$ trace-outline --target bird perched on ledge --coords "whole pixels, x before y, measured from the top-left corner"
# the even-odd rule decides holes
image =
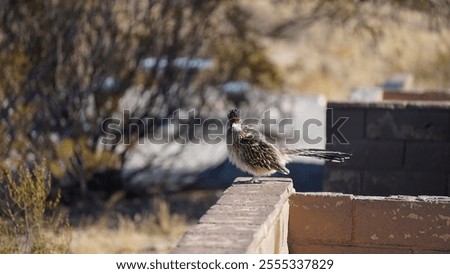
[[[351,154],[341,152],[318,149],[297,149],[279,148],[259,137],[256,131],[243,124],[238,109],[230,110],[228,115],[227,146],[229,160],[240,169],[255,176],[248,182],[252,183],[259,182],[258,178],[262,176],[267,176],[277,172],[287,175],[291,172],[286,168],[286,164],[290,162],[293,156],[303,156],[323,159],[334,162],[341,162],[350,158]]]

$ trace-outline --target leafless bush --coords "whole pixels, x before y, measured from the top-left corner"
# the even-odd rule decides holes
[[[157,118],[166,116],[184,105],[185,94],[194,80],[195,69],[180,69],[175,62],[180,56],[189,59],[204,55],[204,36],[211,27],[208,19],[221,1],[180,1],[55,1],[46,0],[38,2],[16,1],[3,1],[0,5],[0,61],[2,68],[0,84],[0,101],[2,105],[0,113],[0,133],[3,137],[1,157],[11,168],[23,161],[28,162],[45,157],[55,177],[63,185],[79,185],[84,193],[89,181],[95,172],[120,167],[130,146],[118,151],[117,146],[99,147],[99,141],[103,134],[101,126],[102,121],[112,116],[117,109],[119,101],[130,87],[139,85],[140,97],[146,89],[152,92],[147,104],[139,113],[131,113],[132,117],[152,116]],[[142,69],[142,59],[153,56],[156,64],[146,69]]]

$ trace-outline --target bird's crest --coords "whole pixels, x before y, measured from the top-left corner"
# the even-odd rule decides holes
[[[237,122],[240,122],[241,118],[241,113],[236,109],[232,109],[228,114],[228,119],[231,120],[229,121],[233,123]]]
[[[231,109],[228,115],[228,119],[231,120],[239,120],[240,118],[240,111],[236,109],[233,109],[232,111]]]

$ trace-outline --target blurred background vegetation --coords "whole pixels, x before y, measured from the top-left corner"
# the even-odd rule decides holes
[[[6,0],[0,2],[0,152],[1,169],[0,190],[3,196],[11,198],[15,195],[8,191],[29,183],[44,184],[38,198],[44,201],[54,199],[56,191],[62,196],[56,200],[69,208],[71,224],[94,222],[79,219],[73,213],[87,204],[90,211],[92,201],[104,212],[114,215],[113,222],[107,218],[99,225],[142,231],[150,222],[157,225],[142,235],[169,235],[174,243],[195,213],[186,217],[170,214],[170,198],[162,194],[146,205],[152,213],[129,214],[125,217],[108,211],[112,204],[128,197],[121,190],[120,173],[127,155],[143,132],[126,127],[131,121],[123,121],[123,131],[115,134],[130,136],[128,147],[115,144],[102,145],[99,141],[105,136],[101,122],[122,112],[121,101],[132,88],[134,97],[147,99],[134,102],[140,108],[132,108],[130,117],[155,118],[155,123],[145,126],[161,128],[163,118],[169,117],[177,109],[198,109],[200,117],[209,117],[216,106],[205,104],[208,87],[217,87],[231,81],[245,81],[256,87],[275,92],[309,92],[326,94],[329,99],[345,99],[351,88],[379,83],[392,73],[405,72],[415,75],[418,87],[444,89],[450,87],[450,2],[446,0],[392,1],[358,0],[324,1],[266,0],[259,1],[241,0],[142,0],[130,1],[108,0],[80,0],[74,1],[50,0],[34,1]],[[216,199],[196,193],[194,198],[177,197],[177,200],[197,201],[196,206],[205,208]],[[71,252],[89,252],[79,247],[84,234],[75,229]],[[166,252],[171,249],[165,246],[158,249],[110,249],[111,252]],[[12,214],[0,213],[3,227],[14,224],[10,217],[27,215],[22,211]],[[49,252],[42,248],[31,248],[28,241],[26,247],[11,252]],[[167,229],[176,223],[183,227],[174,234]],[[48,180],[37,174],[32,170],[42,170],[48,173]],[[15,230],[17,240],[28,233]],[[135,200],[129,207],[142,207]],[[57,226],[66,225],[60,217]],[[57,247],[55,252],[63,252],[64,248]],[[94,247],[93,251],[108,252]]]

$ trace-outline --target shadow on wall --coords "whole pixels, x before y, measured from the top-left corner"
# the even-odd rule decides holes
[[[292,179],[294,183],[294,189],[298,192],[303,192],[322,191],[322,185],[324,169],[324,164],[298,163],[289,163],[286,167],[290,170],[290,174],[286,176],[277,173],[272,176],[281,176]],[[234,179],[238,177],[248,177],[249,175],[239,170],[228,161],[224,161],[221,165],[201,173],[198,177],[198,181],[193,187],[202,189],[221,188],[225,188],[230,187]]]

